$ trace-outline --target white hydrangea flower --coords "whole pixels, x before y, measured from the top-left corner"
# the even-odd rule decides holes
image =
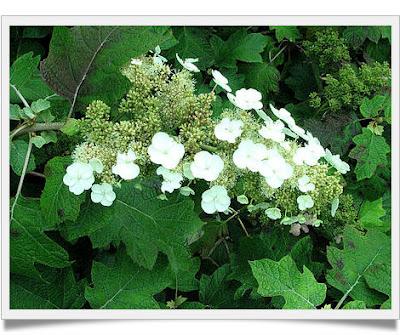
[[[221,74],[222,73],[217,70],[212,70],[213,81],[219,86],[228,92],[231,92],[232,90],[228,84],[228,79]]]
[[[163,193],[167,192],[171,193],[175,190],[180,188],[183,180],[183,177],[181,173],[172,171],[163,167],[164,166],[159,166],[156,171],[157,175],[161,175],[163,177],[163,181],[161,186],[161,190]]]
[[[167,169],[172,169],[176,168],[179,163],[184,156],[185,150],[183,145],[175,141],[172,137],[167,134],[163,132],[158,132],[153,136],[151,144],[148,149],[148,153],[152,162],[156,164],[160,164]]]
[[[314,166],[318,164],[319,159],[325,155],[325,151],[317,138],[311,136],[308,143],[303,147],[298,148],[293,157],[294,162],[298,165],[302,165],[305,164],[310,166]]]
[[[133,65],[135,65],[139,66],[143,64],[142,60],[136,58],[132,58],[130,63]]]
[[[263,138],[272,140],[278,143],[283,143],[285,139],[285,134],[283,131],[285,127],[284,123],[280,120],[273,121],[271,118],[267,117],[265,120],[265,124],[263,126],[259,131],[259,133]]]
[[[206,151],[201,151],[196,153],[194,157],[194,161],[190,164],[190,169],[194,177],[197,178],[203,179],[207,181],[213,181],[217,179],[219,175],[222,171],[224,167],[224,163],[220,156],[216,155],[217,154],[212,154]]]
[[[202,196],[201,206],[205,213],[210,214],[217,212],[223,212],[227,211],[230,205],[231,201],[226,189],[222,186],[216,185],[211,188],[203,193]]]
[[[262,161],[260,165],[259,172],[265,179],[268,185],[272,188],[279,188],[283,184],[285,180],[290,178],[293,174],[293,167],[288,163],[285,160],[279,153],[276,149],[270,149],[267,154],[268,158]]]
[[[306,193],[314,190],[316,185],[310,182],[310,178],[306,175],[303,175],[302,177],[298,179],[298,186],[300,191]]]
[[[324,159],[338,171],[342,174],[345,174],[350,171],[350,166],[345,162],[341,160],[340,155],[333,155],[329,149],[326,149]]]
[[[140,170],[139,166],[135,163],[135,161],[137,157],[135,153],[130,149],[129,149],[127,153],[118,153],[117,155],[117,159],[116,163],[112,168],[112,172],[120,177],[125,180],[131,180],[135,178],[139,175]]]
[[[249,110],[253,109],[258,110],[262,109],[263,105],[261,101],[262,100],[262,96],[260,92],[252,88],[248,89],[243,88],[237,91],[236,91],[235,95],[228,93],[227,96],[228,98],[231,102],[233,104],[237,107],[244,110]]]
[[[309,195],[300,195],[297,199],[298,206],[299,210],[303,211],[307,209],[311,208],[314,206],[314,202],[311,196]]]
[[[179,63],[187,70],[191,72],[200,72],[199,68],[195,65],[192,63],[198,62],[198,58],[188,58],[184,60],[181,59],[177,53],[176,52],[176,57]]]
[[[253,172],[258,172],[260,167],[261,161],[267,158],[268,151],[264,144],[260,143],[254,143],[253,141],[246,139],[248,140],[242,140],[233,155],[233,161],[236,166],[241,169],[247,168]]]
[[[94,203],[99,203],[104,206],[111,206],[113,202],[116,198],[116,194],[113,190],[112,185],[107,183],[104,183],[100,184],[95,184],[92,186],[91,199]]]
[[[167,59],[165,57],[161,56],[161,49],[159,45],[158,44],[155,48],[153,58],[153,63],[156,65],[161,65],[166,62],[167,62]]]
[[[242,132],[243,122],[240,120],[232,120],[228,118],[223,118],[216,126],[214,130],[214,134],[219,140],[226,141],[230,143],[235,143],[236,139],[240,136]]]
[[[93,173],[93,169],[90,164],[86,163],[76,162],[67,167],[66,171],[66,175],[64,175],[63,180],[64,184],[68,186],[70,191],[76,195],[82,194],[85,190],[89,190],[92,186],[95,180]]]
[[[291,115],[291,113],[285,109],[283,108],[279,109],[279,110],[274,107],[274,106],[270,104],[270,108],[274,115],[278,118],[283,121],[287,124],[289,125],[291,124],[295,124],[295,121]]]

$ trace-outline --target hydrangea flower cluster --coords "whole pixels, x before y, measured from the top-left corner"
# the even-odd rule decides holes
[[[209,188],[201,194],[201,207],[206,214],[229,213],[235,197],[240,204],[246,204],[250,213],[261,213],[260,219],[291,226],[291,233],[297,234],[308,231],[308,226],[320,226],[320,213],[335,203],[336,207],[343,190],[341,175],[349,171],[349,165],[321,145],[318,139],[297,124],[289,111],[269,106],[270,112],[263,109],[262,94],[253,88],[243,88],[233,93],[227,79],[218,70],[211,70],[212,82],[223,89],[232,104],[231,108],[225,109],[217,121],[212,118],[211,103],[215,100],[214,89],[208,94],[196,94],[192,72],[201,71],[195,64],[199,59],[176,57],[183,70],[171,70],[159,47],[150,56],[133,59],[121,72],[131,81],[132,86],[118,109],[119,116],[114,120],[107,105],[100,101],[94,101],[87,109],[85,117],[80,121],[80,130],[84,142],[77,146],[73,154],[74,162],[67,169],[64,182],[74,194],[78,195],[91,188],[91,200],[104,206],[111,206],[116,197],[113,188],[123,181],[134,179],[141,175],[150,176],[158,175],[161,180],[161,193],[178,191],[186,197],[195,193],[191,185],[202,180],[207,183]]]

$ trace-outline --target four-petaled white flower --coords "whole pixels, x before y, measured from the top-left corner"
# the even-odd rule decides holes
[[[243,88],[237,91],[236,91],[235,95],[228,93],[227,96],[228,98],[231,102],[233,104],[237,107],[244,110],[249,110],[253,109],[257,110],[262,109],[263,105],[261,101],[262,100],[262,96],[260,92],[252,88],[248,89]]]
[[[314,190],[316,185],[310,182],[310,178],[306,175],[303,175],[302,177],[298,179],[298,187],[300,191],[306,193]]]
[[[299,210],[303,211],[307,209],[311,208],[314,206],[314,202],[310,195],[300,195],[297,199],[298,206]]]
[[[231,201],[226,189],[222,186],[216,185],[211,188],[203,193],[202,196],[201,206],[205,213],[210,214],[217,212],[223,212],[227,211],[230,205]]]
[[[189,58],[182,60],[176,52],[176,57],[179,63],[187,70],[191,72],[200,72],[199,68],[194,64],[192,63],[198,62],[198,58]]]
[[[172,171],[163,167],[164,166],[159,166],[156,171],[157,175],[161,175],[163,177],[163,181],[161,186],[161,190],[163,193],[167,192],[172,193],[175,189],[179,189],[181,186],[181,182],[183,181],[183,177],[181,173]]]
[[[132,58],[130,63],[133,65],[135,65],[139,66],[143,64],[142,60],[136,58]]]
[[[82,194],[85,190],[89,190],[92,186],[95,180],[93,173],[93,169],[89,163],[76,162],[67,167],[66,171],[66,175],[64,175],[63,180],[64,184],[68,186],[70,191],[76,195]]]
[[[116,196],[115,192],[114,192],[111,184],[105,183],[101,183],[103,184],[94,184],[91,189],[92,190],[91,195],[91,200],[95,203],[99,203],[104,206],[111,206],[116,197]]]
[[[127,153],[118,153],[117,155],[117,159],[116,163],[112,168],[112,172],[117,175],[119,175],[122,179],[127,180],[131,180],[135,178],[139,175],[140,170],[139,166],[135,163],[136,158],[137,158],[135,153],[134,153],[130,148]]]
[[[151,145],[148,148],[148,153],[152,162],[156,164],[160,164],[167,169],[172,169],[176,168],[179,163],[184,156],[185,150],[183,145],[175,141],[172,137],[167,134],[163,132],[158,132],[153,136]]]
[[[214,130],[214,134],[219,140],[226,141],[230,143],[235,143],[236,139],[240,136],[242,132],[243,122],[240,120],[232,120],[228,118],[223,118],[216,126]]]
[[[228,79],[221,74],[222,73],[217,70],[212,70],[213,81],[219,86],[228,92],[231,92],[232,90],[228,84]]]
[[[259,131],[259,134],[266,139],[270,139],[276,142],[281,143],[285,140],[285,134],[283,131],[285,127],[284,123],[280,120],[273,121],[271,118],[267,117],[265,120],[265,124],[263,126]]]
[[[305,164],[310,166],[314,166],[318,164],[319,159],[325,155],[325,151],[317,138],[311,136],[308,143],[303,147],[298,148],[293,157],[293,161],[298,165],[302,165]]]
[[[197,178],[203,179],[207,181],[213,181],[217,179],[224,167],[224,163],[220,156],[216,155],[217,154],[212,154],[206,151],[199,151],[194,157],[194,161],[190,164],[190,169],[194,177]]]
[[[333,155],[329,149],[326,149],[324,159],[338,171],[342,174],[345,174],[350,171],[350,166],[345,162],[341,160],[340,155]]]
[[[264,177],[268,185],[272,188],[279,188],[283,184],[285,180],[290,178],[293,174],[293,167],[288,163],[285,160],[279,153],[276,149],[270,149],[267,153],[267,159],[262,161],[260,165],[259,170],[260,174]]]
[[[233,161],[236,166],[241,169],[247,168],[253,172],[258,172],[260,167],[261,161],[267,158],[268,151],[264,144],[260,143],[254,143],[253,141],[246,139],[248,140],[242,140],[233,155]]]
[[[161,56],[161,49],[159,45],[158,44],[155,48],[153,58],[153,63],[156,65],[161,65],[166,62],[167,62],[167,59],[165,57]]]

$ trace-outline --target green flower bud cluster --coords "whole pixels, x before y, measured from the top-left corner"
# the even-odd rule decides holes
[[[338,69],[342,64],[350,61],[350,55],[344,39],[339,37],[339,32],[331,28],[327,28],[316,32],[313,40],[303,42],[304,51],[307,56],[316,61],[323,70],[324,73],[329,73]]]
[[[84,118],[79,121],[79,130],[85,142],[75,150],[74,156],[85,163],[95,156],[100,159],[105,167],[100,179],[104,181],[112,180],[111,168],[115,163],[117,152],[127,152],[130,148],[137,154],[137,161],[143,173],[149,164],[147,149],[154,134],[160,131],[178,135],[179,141],[183,144],[189,157],[201,150],[201,145],[206,144],[214,145],[213,131],[215,124],[211,117],[212,113],[211,106],[215,98],[214,93],[204,94],[196,94],[192,74],[186,70],[172,72],[167,64],[154,64],[153,58],[149,57],[140,57],[141,65],[131,64],[122,69],[122,73],[130,80],[131,86],[125,98],[122,99],[116,114],[111,112],[111,108],[101,101],[94,101],[87,107]]]
[[[326,101],[329,107],[333,111],[339,111],[344,108],[348,108],[354,110],[358,110],[364,97],[368,97],[382,92],[390,87],[391,73],[389,64],[376,62],[371,64],[363,64],[359,69],[350,64],[346,64],[339,70],[337,74],[328,74],[325,79],[326,85],[322,93],[318,94],[314,92],[310,94],[310,105],[315,107],[321,105],[321,100]]]
[[[352,195],[347,194],[343,194],[339,196],[339,206],[334,217],[332,217],[330,209],[328,206],[322,209],[321,210],[320,218],[324,222],[320,227],[320,232],[327,238],[331,240],[336,237],[341,235],[346,224],[347,225],[353,225],[356,223],[357,213],[354,204]]]

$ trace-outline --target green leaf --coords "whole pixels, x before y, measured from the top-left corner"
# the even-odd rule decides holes
[[[368,269],[365,273],[365,279],[369,287],[387,295],[390,298],[382,304],[381,308],[390,309],[391,303],[391,269],[390,264],[385,264],[379,263],[381,264],[375,264]]]
[[[382,221],[381,218],[385,216],[386,212],[383,206],[382,198],[372,201],[365,200],[362,205],[359,211],[359,222],[362,227],[367,228],[376,228],[381,230],[385,232],[390,230],[390,222],[386,221]]]
[[[301,35],[297,27],[295,26],[270,26],[271,30],[275,30],[275,35],[278,42],[280,42],[285,39],[290,40],[288,41],[293,42],[295,41],[301,37]]]
[[[29,27],[24,27],[22,35],[23,38],[27,38],[32,39],[30,38],[40,39],[45,37],[50,33],[52,29],[51,27],[41,26],[27,26]]]
[[[229,283],[228,278],[230,271],[229,265],[226,264],[216,269],[214,273],[210,276],[203,274],[200,279],[199,301],[205,305],[212,308],[228,308],[232,306],[234,302],[234,287]]]
[[[379,115],[379,112],[383,110],[385,106],[388,96],[384,96],[378,95],[371,98],[373,99],[369,99],[365,96],[360,107],[360,111],[362,115],[366,118],[373,118]]]
[[[357,26],[347,27],[343,32],[343,37],[349,46],[355,49],[359,48],[364,42],[367,37],[368,33],[367,27]]]
[[[186,26],[182,27],[174,27],[172,28],[174,36],[179,42],[172,48],[165,53],[172,60],[176,59],[175,55],[177,52],[182,59],[189,58],[197,58],[200,60],[196,64],[200,69],[204,70],[214,64],[214,60],[210,43],[211,30],[204,27],[188,27]]]
[[[85,195],[83,194],[77,196],[70,192],[67,186],[63,182],[63,178],[66,173],[66,169],[72,162],[70,157],[55,157],[48,162],[45,168],[46,183],[41,195],[40,204],[45,222],[50,226],[54,226],[57,224],[66,220],[75,221],[79,214],[80,206],[85,199]]]
[[[10,71],[10,83],[14,85],[28,102],[34,101],[52,94],[52,92],[42,80],[38,67],[40,60],[40,56],[33,57],[33,53],[29,52],[18,58],[12,65]],[[13,89],[10,89],[10,103],[21,103],[21,101]]]
[[[46,81],[56,92],[72,101],[77,97],[84,105],[95,99],[99,99],[110,105],[115,104],[127,91],[129,82],[120,72],[120,68],[129,62],[132,57],[136,57],[146,53],[158,45],[165,49],[173,45],[175,41],[169,27],[141,26],[134,27],[128,26],[77,26],[72,28],[60,27],[54,27],[48,57],[42,62],[41,71]]]
[[[371,229],[364,235],[355,229],[348,226],[345,229],[343,235],[343,249],[339,249],[330,245],[327,249],[327,254],[328,260],[332,267],[327,273],[327,283],[355,300],[364,301],[368,307],[383,303],[382,295],[368,287],[366,280],[366,274],[383,265],[390,266],[390,238],[381,232]]]
[[[290,76],[285,79],[285,83],[290,89],[294,91],[295,95],[295,98],[301,101],[307,100],[311,92],[317,91],[317,84],[313,75],[312,68],[310,64],[299,63],[295,63],[294,65],[289,68]]]
[[[58,269],[48,268],[41,272],[41,275],[44,280],[38,280],[18,275],[12,275],[10,286],[10,303],[11,309],[77,309],[82,308],[85,302],[84,293],[84,289],[86,285],[86,279],[76,281],[72,269],[69,267],[62,269]]]
[[[38,99],[38,100],[32,102],[31,107],[32,112],[37,115],[38,114],[45,110],[49,109],[50,107],[50,102],[47,100],[42,99]]]
[[[261,54],[268,43],[268,38],[260,33],[248,33],[246,29],[243,28],[236,31],[225,41],[216,35],[212,36],[210,41],[214,54],[215,62],[219,67],[236,68],[236,60],[253,63],[254,62],[258,63],[262,62]]]
[[[276,229],[270,233],[265,233],[250,237],[245,237],[241,238],[235,254],[232,261],[232,272],[228,278],[241,282],[241,286],[235,294],[239,295],[243,294],[251,288],[253,296],[258,286],[250,268],[249,261],[257,260],[267,258],[277,261],[289,253],[296,263],[299,270],[305,265],[318,277],[321,273],[323,267],[321,263],[316,262],[312,260],[313,245],[310,237],[305,237],[300,240],[287,232],[287,230]]]
[[[97,309],[156,309],[161,307],[155,299],[154,295],[162,291],[170,285],[172,281],[172,274],[166,262],[159,261],[152,271],[148,270],[136,265],[132,260],[123,250],[119,250],[113,263],[108,266],[99,262],[94,262],[92,268],[92,279],[93,283],[92,287],[86,287],[85,296],[89,302],[91,307]]]
[[[21,175],[26,156],[28,149],[28,143],[23,140],[13,140],[10,145],[10,165],[15,174],[19,176]],[[27,168],[27,172],[35,170],[36,166],[34,157],[31,152]]]
[[[258,293],[265,297],[283,296],[285,300],[284,309],[315,309],[324,302],[326,294],[326,285],[322,283],[318,283],[315,279],[311,271],[305,266],[303,266],[303,274],[299,271],[295,263],[289,255],[276,262],[270,259],[266,259],[250,261],[250,265],[254,276],[259,284]]]
[[[15,104],[10,104],[10,110],[9,114],[10,120],[15,120],[17,121],[21,119],[22,111],[22,110],[19,105]]]
[[[172,268],[177,273],[181,271],[187,271],[194,266],[187,245],[187,240],[199,231],[203,224],[193,210],[194,206],[192,200],[182,196],[169,196],[167,200],[159,200],[156,188],[146,180],[141,186],[142,190],[135,187],[135,182],[123,182],[121,189],[116,190],[117,197],[112,207],[106,208],[98,204],[94,204],[90,202],[83,207],[76,223],[67,223],[66,228],[67,238],[73,239],[86,235],[90,237],[94,247],[101,247],[106,246],[112,241],[122,241],[126,246],[128,255],[136,262],[145,268],[152,269],[156,261],[159,252],[167,254]]]
[[[54,228],[46,224],[41,213],[38,200],[29,198],[25,199],[20,196],[14,207],[11,218],[10,237],[10,246],[11,272],[34,278],[41,279],[40,274],[35,267],[36,262],[37,263],[56,268],[60,268],[67,267],[70,263],[68,260],[68,253],[61,247],[51,239],[44,234],[44,231]]]
[[[366,307],[365,302],[361,301],[351,301],[349,302],[343,306],[343,309],[366,309]]]
[[[244,65],[240,68],[241,72],[245,74],[245,85],[248,87],[254,88],[261,92],[264,96],[269,93],[278,91],[278,82],[280,77],[280,73],[274,66],[267,63],[258,63],[254,64],[248,64]]]
[[[357,160],[355,171],[358,180],[360,180],[372,177],[379,166],[384,166],[388,163],[387,159],[387,155],[390,151],[390,146],[386,142],[384,137],[376,135],[370,130],[366,128],[362,128],[362,133],[354,137],[353,141],[356,145],[349,154],[349,157]]]

